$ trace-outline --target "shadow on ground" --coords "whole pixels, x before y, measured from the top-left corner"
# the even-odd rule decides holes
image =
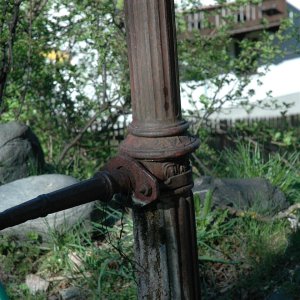
[[[288,246],[283,255],[279,255],[273,254],[267,255],[265,260],[258,262],[249,272],[245,266],[234,265],[226,266],[224,270],[225,276],[224,281],[231,277],[232,281],[221,288],[212,289],[206,285],[203,279],[202,284],[202,294],[204,300],[260,300],[296,300],[300,299],[300,230],[290,234]],[[217,269],[222,270],[222,264],[207,262],[205,268],[206,270]],[[231,275],[230,271],[240,274],[236,277]]]

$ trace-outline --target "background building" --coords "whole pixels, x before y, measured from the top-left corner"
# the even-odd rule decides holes
[[[192,31],[199,30],[201,35],[205,37],[213,35],[217,28],[222,26],[227,18],[232,18],[234,25],[230,33],[234,40],[238,41],[242,39],[256,39],[261,30],[267,30],[271,33],[277,31],[282,20],[286,18],[290,18],[299,34],[300,22],[299,23],[300,8],[300,1],[292,0],[264,0],[261,4],[257,5],[249,3],[232,10],[230,4],[220,5],[212,5],[199,7],[186,16],[188,31]],[[236,107],[225,105],[223,109],[211,115],[210,118],[215,120],[230,119],[234,121],[238,119],[257,118],[269,118],[280,117],[282,114],[282,105],[289,104],[285,111],[285,115],[290,116],[300,114],[300,86],[299,82],[300,74],[300,51],[295,47],[299,41],[295,39],[286,41],[282,44],[282,48],[285,49],[285,56],[280,58],[276,58],[266,74],[260,78],[261,85],[257,86],[258,75],[253,75],[247,88],[255,90],[255,94],[250,101],[254,104],[258,101],[263,100],[265,104],[273,104],[275,99],[278,104],[279,108],[266,110],[253,105],[253,109],[248,111],[238,105]],[[181,84],[184,90],[182,94],[183,104],[183,109],[190,109],[187,94],[191,92],[193,99],[197,99],[203,94],[210,97],[210,87],[209,82],[193,91],[185,92],[188,90],[186,83]],[[233,43],[231,51],[233,55],[238,55],[239,51],[238,47],[238,43]],[[225,95],[232,87],[225,85],[222,91]],[[272,90],[272,98],[265,97]],[[200,102],[197,107],[201,108]]]

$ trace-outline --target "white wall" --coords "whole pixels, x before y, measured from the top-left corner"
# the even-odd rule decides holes
[[[265,76],[259,78],[263,85],[258,86],[257,82],[258,76],[253,76],[251,82],[245,91],[249,89],[254,89],[256,93],[251,100],[254,103],[259,100],[265,99],[268,92],[271,91],[274,98],[286,99],[284,101],[288,99],[287,95],[296,94],[300,94],[300,58],[296,58],[288,60],[276,65],[271,65],[270,69]],[[200,95],[203,94],[210,97],[214,92],[208,83],[194,91],[193,91],[187,87],[187,83],[181,84],[182,90],[181,99],[182,97],[182,106],[183,110],[196,109],[189,104],[188,94],[192,93],[193,99],[195,100],[199,99]],[[247,113],[242,109],[229,110],[229,106],[228,104],[223,113],[216,115],[216,114],[212,117],[224,117],[224,112],[228,117],[228,112],[230,115],[230,111],[235,115],[240,115],[247,116]],[[293,114],[300,113],[300,97],[297,96],[292,98],[295,103],[296,100],[296,105],[289,110],[288,114]],[[280,110],[274,111],[268,113],[266,110],[260,111],[254,110],[251,115],[261,114],[270,115],[280,115]],[[300,10],[300,0],[289,0],[286,1]],[[222,95],[226,94],[233,87],[229,84],[222,89],[220,93]],[[202,4],[214,4],[215,0],[203,0]],[[199,102],[197,105],[199,109],[203,107]]]

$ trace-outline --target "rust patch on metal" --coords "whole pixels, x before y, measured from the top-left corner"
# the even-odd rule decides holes
[[[137,198],[145,204],[148,204],[158,199],[159,197],[159,186],[157,181],[155,177],[148,171],[143,167],[143,165],[129,157],[122,156],[118,156],[109,161],[109,163],[105,166],[105,170],[106,170],[112,173],[118,171],[123,170],[123,172],[127,173],[130,179],[131,183],[131,187],[135,197]]]

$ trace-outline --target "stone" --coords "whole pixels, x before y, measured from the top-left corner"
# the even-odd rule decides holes
[[[80,300],[85,299],[82,294],[79,288],[75,287],[70,287],[66,289],[64,289],[59,291],[59,295],[61,300]]]
[[[47,300],[59,300],[58,296],[54,295],[49,295],[51,296],[48,296]]]
[[[49,286],[49,282],[38,276],[33,274],[30,274],[26,276],[25,283],[29,290],[31,294],[35,294],[39,292],[46,292]]]
[[[0,124],[0,185],[31,175],[36,174],[44,168],[44,155],[38,139],[31,129],[26,125],[16,121],[3,124]]]
[[[265,213],[269,215],[273,215],[276,213],[289,207],[289,204],[284,194],[276,187],[272,186],[268,180],[262,178],[242,179],[231,179],[229,178],[221,179],[210,177],[203,177],[201,178],[197,178],[194,183],[193,193],[199,195],[201,200],[205,199],[206,194],[210,189],[213,193],[212,200],[214,206],[226,205],[237,209],[246,210],[252,208],[261,213]]]
[[[45,194],[79,182],[74,177],[57,174],[45,174],[47,175],[32,176],[22,179],[0,186],[0,212],[12,207],[18,205],[34,198],[41,194]],[[95,203],[91,202],[92,203],[85,204],[62,211],[48,215],[44,218],[39,218],[34,220],[30,220],[24,223],[0,231],[1,234],[5,234],[14,235],[20,238],[25,238],[32,232],[38,233],[43,239],[45,241],[49,239],[49,232],[55,230],[61,232],[68,230],[72,226],[82,220],[89,219]]]

